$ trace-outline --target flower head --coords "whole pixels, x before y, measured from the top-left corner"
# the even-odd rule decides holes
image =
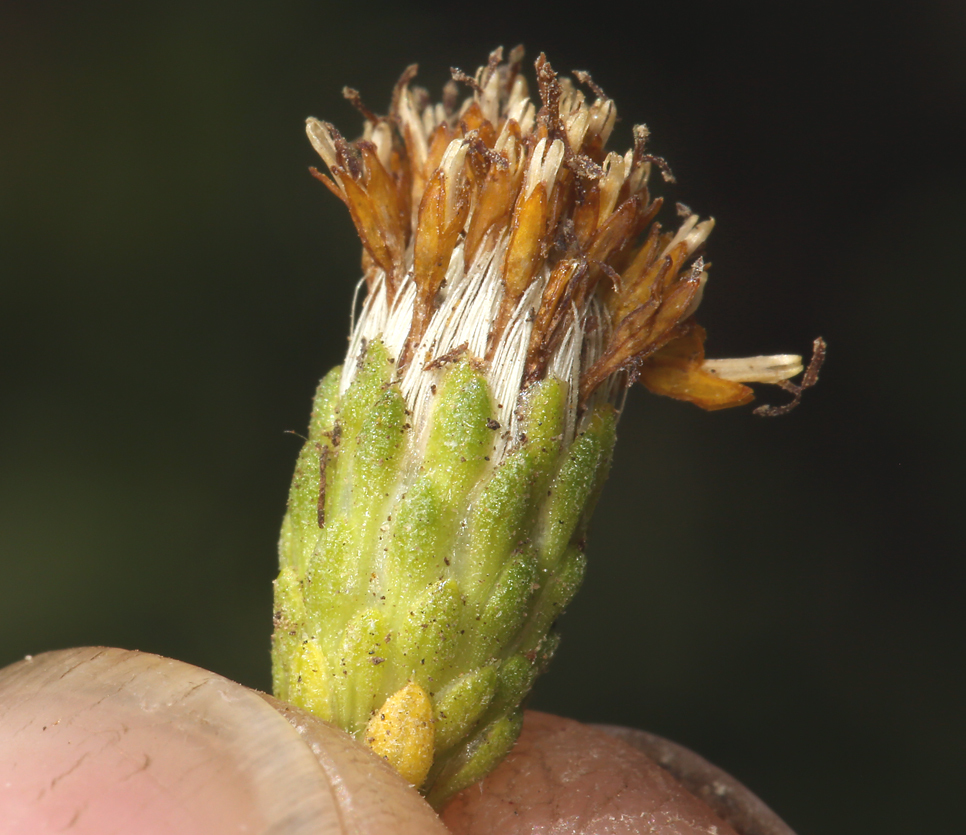
[[[745,382],[781,383],[803,370],[797,355],[708,362],[703,355],[704,331],[692,321],[709,274],[701,253],[714,224],[679,206],[679,227],[665,232],[656,219],[663,201],[649,192],[653,170],[671,180],[667,163],[647,151],[648,129],[635,127],[633,148],[621,154],[605,150],[617,117],[615,105],[586,73],[574,73],[584,90],[556,73],[542,54],[535,63],[539,102],[531,101],[517,48],[505,63],[498,49],[473,78],[455,70],[439,105],[412,84],[415,66],[405,72],[394,90],[389,116],[375,116],[352,90],[345,91],[366,119],[362,138],[350,143],[330,124],[309,118],[307,133],[330,173],[312,172],[347,206],[362,242],[366,296],[343,366],[322,382],[295,478],[281,543],[282,570],[276,588],[275,678],[277,694],[302,704],[360,736],[437,802],[483,775],[509,749],[519,728],[519,704],[557,645],[552,625],[580,583],[586,524],[609,465],[617,404],[630,381],[712,410],[748,402],[753,396]],[[459,83],[471,93],[459,103]]]

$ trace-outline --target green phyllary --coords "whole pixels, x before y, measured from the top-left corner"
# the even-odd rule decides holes
[[[299,458],[281,544],[282,573],[276,585],[275,693],[365,739],[369,722],[394,695],[415,683],[432,704],[433,739],[424,787],[440,800],[480,775],[513,744],[520,721],[520,703],[552,651],[548,632],[579,584],[584,562],[579,541],[589,507],[609,464],[615,412],[609,404],[598,405],[586,431],[562,444],[564,383],[540,381],[522,402],[515,439],[502,439],[507,450],[497,459],[496,409],[486,377],[465,359],[428,372],[438,380],[422,432],[411,424],[384,344],[368,342],[359,372],[341,395],[332,396],[330,377],[320,387],[310,433]]]

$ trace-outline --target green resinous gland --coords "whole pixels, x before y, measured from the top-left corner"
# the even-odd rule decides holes
[[[517,432],[499,462],[491,454],[500,432],[488,383],[471,361],[461,360],[429,372],[438,376],[428,423],[417,436],[396,379],[396,365],[380,341],[372,341],[353,382],[340,397],[340,367],[327,374],[315,394],[308,438],[297,461],[280,540],[280,573],[275,585],[275,626],[272,649],[274,694],[365,740],[367,724],[388,698],[413,681],[428,694],[433,708],[431,765],[420,788],[437,808],[454,793],[484,777],[509,751],[521,730],[522,702],[559,643],[553,625],[577,590],[585,573],[584,538],[590,514],[608,472],[614,440],[615,411],[602,404],[579,422],[583,429],[565,446],[567,385],[551,377],[532,385],[519,396]]]

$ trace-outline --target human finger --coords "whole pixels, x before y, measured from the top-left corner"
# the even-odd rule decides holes
[[[443,810],[442,819],[457,835],[531,835],[639,835],[794,835],[749,792],[719,770],[679,746],[665,742],[678,755],[676,764],[690,785],[685,785],[641,749],[660,757],[655,737],[626,729],[604,730],[547,714],[527,712],[519,742],[503,763],[479,784],[464,790]],[[729,798],[734,801],[740,787],[749,797],[742,799],[746,813],[739,828],[733,828],[720,813],[730,816],[724,805],[715,810],[701,798],[703,786],[708,783],[728,787]],[[755,819],[766,822],[766,811],[780,828],[750,828]],[[642,736],[651,740],[650,749],[642,742]],[[758,801],[757,812],[750,801]],[[696,767],[702,763],[708,770]]]
[[[81,648],[37,655],[0,670],[0,819],[8,835],[40,835],[69,828],[72,833],[138,832],[145,835],[242,832],[327,835],[393,833],[446,833],[428,805],[385,764],[342,732],[306,717],[296,721],[298,729],[260,694],[210,672],[156,655],[105,648]]]

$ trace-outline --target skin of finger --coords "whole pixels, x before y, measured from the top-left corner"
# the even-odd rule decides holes
[[[442,812],[443,820],[455,835],[520,835],[538,832],[542,835],[728,835],[737,834],[707,806],[639,750],[621,740],[580,723],[547,714],[528,712],[516,747],[502,764],[481,783],[460,792]]]
[[[611,725],[595,725],[594,727],[635,747],[670,773],[692,793],[704,800],[712,809],[742,835],[795,835],[792,829],[759,798],[735,778],[690,750],[671,741],[642,730]]]
[[[281,835],[394,832],[405,833],[444,831],[426,803],[375,757],[335,732],[323,746],[328,762],[322,763],[291,724],[257,693],[207,671],[150,654],[103,648],[84,648],[37,655],[0,671],[0,816],[4,833],[40,835],[47,832],[98,833],[184,833],[272,832]],[[366,798],[354,796],[355,787],[368,779]]]

